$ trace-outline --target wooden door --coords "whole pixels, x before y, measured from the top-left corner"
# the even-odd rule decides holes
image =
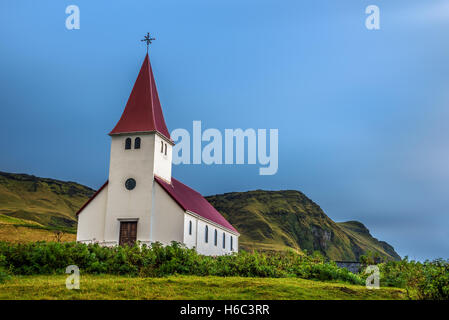
[[[122,221],[120,225],[120,233],[119,244],[122,245],[128,245],[132,246],[136,242],[137,236],[137,222],[135,221],[128,222]]]

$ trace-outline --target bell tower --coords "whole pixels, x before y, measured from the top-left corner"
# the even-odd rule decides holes
[[[144,242],[151,242],[151,212],[153,204],[154,175],[170,183],[172,166],[172,148],[174,144],[171,138],[165,123],[149,58],[147,53],[121,118],[110,133],[111,139],[111,145],[108,192],[105,220],[104,236],[106,244],[128,243],[137,240]]]

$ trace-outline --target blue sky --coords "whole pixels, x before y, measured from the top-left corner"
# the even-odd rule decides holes
[[[417,259],[449,257],[449,41],[449,6],[446,1],[375,0],[367,1],[209,1],[74,1],[1,1],[0,6],[1,69],[0,170],[75,181],[97,188],[107,179],[109,158],[109,132],[120,117],[145,54],[145,46],[139,41],[148,30],[157,37],[150,54],[168,129],[185,128],[191,131],[193,120],[201,120],[204,128],[279,128],[279,170],[275,176],[258,176],[258,166],[182,165],[174,167],[174,176],[206,195],[254,189],[299,189],[321,206],[335,221],[358,220],[367,225],[373,235],[392,244],[400,254]],[[380,6],[381,30],[370,31],[365,28],[365,8],[372,4]],[[65,7],[77,4],[81,12],[81,29],[68,31],[65,27]]]

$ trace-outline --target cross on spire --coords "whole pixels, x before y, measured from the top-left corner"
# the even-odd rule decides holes
[[[144,39],[140,40],[143,42],[146,42],[147,48],[147,54],[148,52],[149,46],[152,42],[152,41],[157,39],[152,37],[151,37],[150,33],[148,31],[147,35],[144,36]]]

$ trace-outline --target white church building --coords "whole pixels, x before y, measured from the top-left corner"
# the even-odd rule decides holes
[[[155,242],[166,244],[177,241],[197,250],[200,254],[211,255],[222,255],[238,251],[239,232],[199,193],[172,177],[172,148],[174,144],[165,123],[148,54],[145,58],[121,118],[110,133],[111,145],[109,179],[80,209],[77,213],[78,220],[77,241],[84,243],[97,243],[108,246],[132,244],[138,241],[144,244]]]

